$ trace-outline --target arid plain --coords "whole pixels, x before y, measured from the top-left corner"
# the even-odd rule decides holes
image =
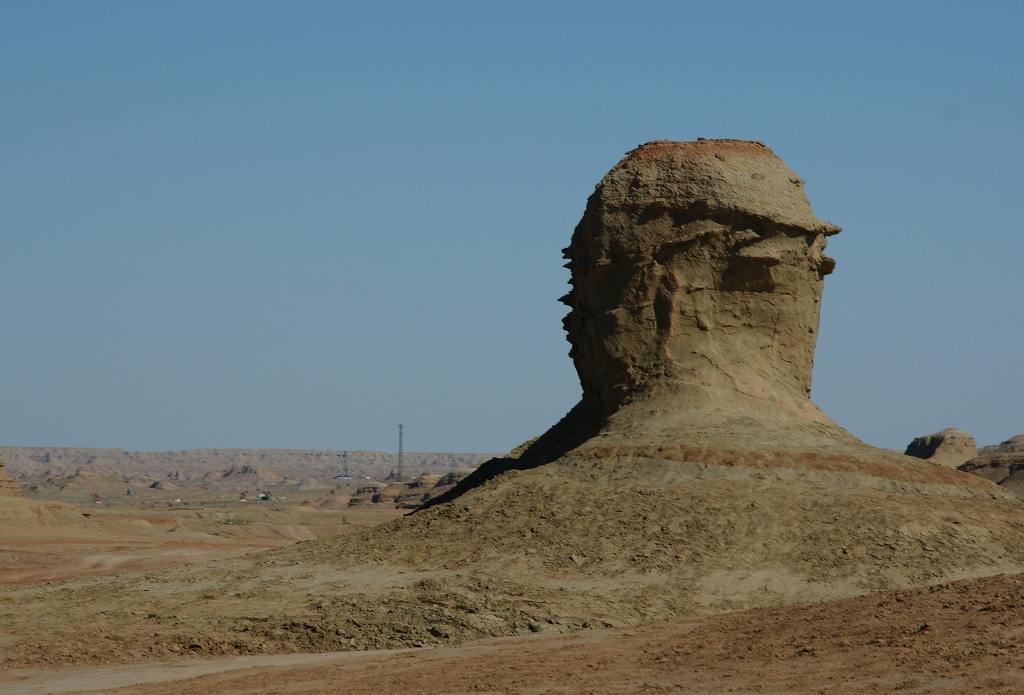
[[[237,502],[200,509],[183,509],[170,498],[154,502],[154,508],[90,509],[84,501],[62,522],[58,513],[68,507],[7,497],[1,542],[5,646],[59,623],[79,638],[65,649],[40,638],[49,647],[6,660],[0,674],[0,690],[6,693],[479,693],[636,693],[640,692],[723,693],[1017,693],[1024,689],[1024,601],[1021,575],[1004,575],[804,605],[742,610],[714,616],[685,615],[629,627],[604,627],[561,633],[483,639],[456,645],[436,644],[393,650],[298,652],[272,641],[248,655],[213,655],[180,642],[176,651],[166,637],[185,631],[151,609],[181,591],[227,572],[252,569],[240,556],[287,546],[305,539],[342,533],[365,535],[369,527],[408,513],[391,508],[333,510],[298,504],[240,506]],[[138,644],[141,655],[121,652],[117,632],[120,619],[133,613],[140,624],[152,628]],[[307,565],[307,576],[277,584],[275,589],[302,591],[330,579],[331,568]],[[256,619],[280,593],[252,599],[246,612]],[[139,587],[144,597],[156,588],[165,595],[139,600],[136,594],[118,597],[124,587]],[[182,574],[154,583],[155,575],[187,564]],[[78,640],[97,646],[89,655],[79,654]]]

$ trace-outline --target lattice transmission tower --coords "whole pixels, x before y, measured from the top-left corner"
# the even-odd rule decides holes
[[[397,476],[397,482],[402,482],[404,477],[404,464],[403,457],[404,453],[403,440],[403,424],[398,424],[399,440],[398,453]]]

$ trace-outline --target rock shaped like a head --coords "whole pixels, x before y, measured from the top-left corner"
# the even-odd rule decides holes
[[[735,140],[699,140],[695,142],[654,141],[633,150],[600,181],[565,252],[573,289],[562,299],[571,309],[564,323],[583,390],[583,401],[605,417],[630,402],[661,394],[691,400],[743,400],[763,405],[793,400],[808,402],[823,280],[835,264],[824,252],[827,237],[841,229],[815,217],[803,189],[803,182],[770,149],[761,143]]]

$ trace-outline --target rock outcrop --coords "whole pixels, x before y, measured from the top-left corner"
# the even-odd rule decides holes
[[[940,432],[916,438],[908,445],[904,453],[909,456],[923,459],[952,468],[956,468],[977,456],[977,451],[974,438],[968,432],[955,428],[948,428]]]
[[[2,461],[0,461],[0,497],[22,496],[21,489],[17,482],[6,473],[4,469],[4,465]]]
[[[358,487],[353,495],[351,495],[347,502],[347,506],[352,507],[360,507],[380,503],[381,500],[380,493],[388,487],[388,484],[376,481],[371,481]],[[392,502],[394,497],[392,496]]]
[[[564,321],[586,404],[605,417],[627,404],[646,398],[668,396],[689,409],[715,402],[726,409],[753,399],[767,401],[786,412],[813,412],[808,404],[823,277],[832,271],[835,261],[823,254],[827,237],[840,229],[815,217],[803,191],[803,182],[762,143],[708,140],[691,143],[653,142],[635,150],[602,179],[565,253],[572,276],[572,290],[563,300],[572,310]]]
[[[828,237],[841,229],[815,217],[803,189],[803,181],[762,143],[732,140],[699,140],[695,142],[653,141],[629,153],[598,184],[564,254],[572,274],[571,291],[560,300],[571,308],[564,323],[583,393],[581,402],[549,432],[525,448],[514,464],[489,464],[468,481],[472,484],[504,467],[526,468],[555,460],[568,452],[601,458],[613,453],[667,452],[684,460],[707,458],[706,448],[733,460],[760,459],[781,451],[816,456],[830,466],[862,471],[884,463],[893,476],[936,480],[936,474],[906,458],[867,446],[830,420],[809,398],[824,276],[833,271],[836,262],[824,253]],[[866,468],[853,460],[871,461]]]
[[[676,587],[657,599],[711,609],[834,596],[1024,568],[1024,505],[1001,489],[955,470],[866,445],[830,420],[809,398],[823,280],[836,265],[824,252],[827,238],[840,229],[814,216],[799,178],[764,144],[731,140],[693,142],[651,142],[632,151],[599,182],[565,252],[572,275],[570,292],[561,300],[571,308],[564,322],[583,392],[581,402],[554,427],[513,457],[492,460],[395,531],[396,538],[459,508],[460,524],[442,524],[446,550],[468,544],[485,556],[536,556],[525,563],[588,576],[665,571]],[[542,539],[579,560],[575,571],[527,538]],[[614,547],[637,549],[624,564]],[[520,526],[524,536],[510,543],[502,539]],[[488,514],[502,521],[490,535]],[[633,529],[630,513],[647,520]]]
[[[975,457],[959,466],[959,470],[974,474],[990,480],[1020,496],[1024,496],[1024,433],[1011,438],[997,445],[982,447]]]

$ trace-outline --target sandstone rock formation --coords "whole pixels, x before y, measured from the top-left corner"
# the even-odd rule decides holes
[[[827,237],[840,229],[814,216],[799,178],[761,142],[699,140],[695,142],[650,142],[629,153],[599,183],[565,253],[572,276],[565,326],[584,393],[580,403],[561,421],[516,456],[485,463],[460,486],[412,518],[449,513],[444,501],[459,509],[476,545],[485,544],[483,510],[502,515],[503,531],[520,526],[510,509],[529,500],[522,513],[543,516],[544,525],[523,521],[528,536],[575,547],[578,564],[596,573],[625,571],[606,539],[625,528],[624,489],[641,496],[648,537],[626,533],[617,543],[648,550],[634,554],[636,572],[658,567],[691,588],[684,605],[722,608],[911,585],[945,578],[982,575],[1024,566],[1024,506],[1003,491],[950,469],[865,445],[829,419],[808,399],[823,280],[836,264],[824,252]],[[488,553],[520,552],[497,534]],[[902,539],[897,543],[877,548],[882,536]],[[547,567],[565,567],[550,557]]]
[[[768,401],[786,413],[815,416],[808,403],[823,276],[831,272],[835,262],[823,254],[827,236],[841,230],[814,217],[803,191],[803,182],[761,143],[705,140],[692,143],[654,142],[637,149],[608,173],[593,195],[565,253],[572,276],[572,291],[562,300],[572,308],[565,323],[585,402],[603,417],[625,405],[650,397],[670,397],[687,410],[717,402],[717,407],[732,409],[738,402]]]
[[[21,490],[17,482],[5,472],[3,461],[0,461],[0,497],[21,496]]]
[[[908,445],[904,453],[909,456],[923,459],[952,468],[956,468],[976,456],[977,452],[974,439],[968,432],[955,428],[948,428],[940,432],[916,438]]]
[[[977,452],[977,456],[959,466],[959,470],[983,477],[1019,495],[1024,497],[1024,433],[1011,438],[997,445],[983,447]]]
[[[706,459],[705,447],[745,460],[783,451],[833,458],[829,466],[861,457],[893,467],[894,476],[932,476],[908,460],[867,446],[831,421],[808,399],[824,278],[836,265],[824,252],[827,237],[841,230],[815,216],[803,190],[803,181],[762,143],[731,140],[699,140],[695,142],[653,141],[629,153],[599,183],[565,253],[572,274],[571,291],[560,300],[571,308],[564,322],[583,392],[582,400],[564,419],[504,468],[525,468],[549,462],[568,452],[601,458],[616,453],[665,452],[688,461]],[[503,466],[491,463],[469,482],[480,481]]]

